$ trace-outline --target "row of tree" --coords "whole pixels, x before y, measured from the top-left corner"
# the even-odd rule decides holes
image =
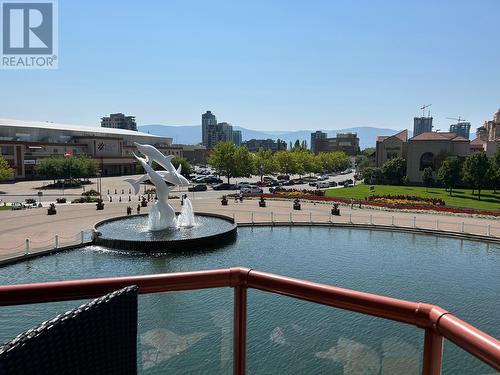
[[[443,162],[437,172],[437,179],[449,190],[450,196],[455,187],[460,186],[466,186],[472,188],[472,193],[477,189],[478,199],[481,199],[481,190],[487,188],[492,188],[496,190],[500,183],[500,148],[496,153],[489,159],[484,152],[477,152],[468,156],[464,160],[454,156],[447,157]],[[423,170],[422,176],[423,184],[427,187],[435,183],[432,169],[428,167]]]
[[[238,147],[230,142],[220,142],[213,150],[209,158],[208,163],[221,175],[226,176],[229,183],[231,178],[236,177],[245,177],[253,174],[258,175],[262,178],[264,175],[279,172],[287,175],[296,174],[301,175],[313,173],[326,173],[342,171],[348,168],[352,165],[351,159],[344,152],[322,153],[316,155],[308,150],[301,147],[292,148],[291,150],[284,150],[273,153],[269,150],[261,149],[255,153],[250,153],[246,147]]]
[[[10,179],[12,176],[14,172],[14,171],[10,166],[6,160],[1,156],[0,157],[0,181]]]
[[[98,164],[94,159],[84,156],[68,156],[64,157],[58,156],[53,156],[40,161],[36,168],[37,174],[53,180],[72,178],[88,178],[96,175],[98,171]]]

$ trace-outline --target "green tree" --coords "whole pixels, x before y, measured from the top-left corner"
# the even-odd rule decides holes
[[[173,166],[177,169],[180,165],[182,165],[181,169],[181,173],[184,177],[188,177],[192,174],[193,170],[192,166],[191,165],[187,159],[181,157],[175,156],[177,157],[172,158],[171,162]]]
[[[248,177],[252,174],[253,170],[253,160],[251,154],[246,146],[237,147],[234,155],[234,161],[236,165],[236,170],[233,174],[234,177]]]
[[[54,180],[54,184],[56,179],[62,178],[63,174],[62,165],[62,157],[49,157],[40,161],[36,168],[37,174],[45,177]]]
[[[383,176],[382,169],[377,167],[367,167],[363,169],[362,175],[364,179],[365,183],[371,184],[375,184],[379,183],[383,180]]]
[[[76,178],[87,178],[96,175],[98,168],[97,162],[90,157],[82,156],[66,156],[68,157],[53,156],[42,160],[37,166],[37,173],[42,176],[55,180],[57,179]]]
[[[317,155],[317,157],[320,163],[323,171],[329,173],[335,172],[339,172],[348,168],[351,167],[352,163],[350,157],[343,152],[322,152]]]
[[[437,176],[438,178],[449,191],[450,197],[452,194],[452,189],[460,182],[461,178],[461,164],[459,159],[455,156],[449,156],[442,162],[441,166],[438,171]]]
[[[253,154],[253,164],[255,173],[260,176],[260,180],[262,181],[265,174],[269,174],[273,173],[278,170],[278,166],[271,150],[260,148],[257,153]]]
[[[297,139],[294,144],[293,149],[300,149],[301,147],[301,145],[299,139]]]
[[[473,154],[468,156],[465,161],[463,167],[463,180],[471,185],[474,190],[475,187],[478,191],[478,199],[481,200],[481,189],[487,186],[490,177],[489,173],[490,163],[485,153],[483,152],[477,152]]]
[[[490,175],[491,183],[496,194],[497,187],[500,186],[500,148],[498,148],[494,155],[491,157],[490,162]]]
[[[297,162],[295,157],[292,151],[279,151],[273,156],[277,164],[279,171],[287,175],[293,174],[297,172]]]
[[[365,168],[370,166],[370,161],[369,157],[362,153],[355,156],[355,161],[357,169],[361,172],[365,169]]]
[[[388,160],[383,164],[382,168],[382,172],[384,177],[388,183],[393,184],[401,184],[406,174],[406,160],[400,157],[396,157]]]
[[[423,171],[422,175],[422,179],[423,183],[426,188],[426,191],[428,191],[428,187],[432,185],[434,181],[433,172],[432,168],[430,167],[426,167]]]
[[[231,142],[219,142],[212,151],[208,159],[208,163],[216,170],[218,174],[226,176],[229,184],[231,177],[236,177],[237,171],[237,166],[235,162],[235,155],[237,147]]]
[[[1,156],[0,157],[0,181],[3,180],[9,179],[13,175],[14,171],[9,165],[7,161]]]

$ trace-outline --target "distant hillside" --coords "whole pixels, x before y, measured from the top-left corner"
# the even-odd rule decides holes
[[[191,144],[196,144],[201,142],[201,125],[174,126],[154,124],[155,125],[147,125],[139,126],[140,131],[153,134],[172,137],[174,143]],[[299,139],[299,141],[306,140],[309,145],[311,130],[304,130],[288,132],[280,131],[270,131],[264,132],[235,126],[234,129],[242,131],[242,140],[257,139],[280,139],[284,140],[288,143]],[[357,133],[360,140],[360,146],[362,149],[375,146],[376,137],[380,135],[390,135],[395,134],[397,130],[385,128],[379,128],[366,126],[334,130],[322,130],[328,133],[328,137],[333,137],[338,133]]]

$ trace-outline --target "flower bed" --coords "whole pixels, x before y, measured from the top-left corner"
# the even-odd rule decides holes
[[[385,208],[395,210],[427,211],[428,212],[432,211],[455,214],[478,215],[500,217],[500,212],[487,211],[462,208],[456,208],[438,205],[408,204],[402,205],[385,203],[366,200],[357,200],[345,198],[320,196],[309,195],[305,195],[299,198],[313,201],[332,202],[337,202],[356,205],[361,204],[365,206],[376,208]],[[277,193],[279,194],[252,194],[255,196],[267,198],[286,199],[292,199],[292,197],[288,194]]]
[[[406,206],[404,205],[413,206],[417,205],[420,206],[445,206],[444,200],[436,198],[428,198],[415,196],[403,195],[392,195],[389,194],[385,195],[372,195],[367,198],[369,202],[374,202],[397,206]]]

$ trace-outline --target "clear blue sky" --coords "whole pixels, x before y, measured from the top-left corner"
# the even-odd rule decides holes
[[[412,117],[421,113],[418,108],[425,103],[431,103],[437,127],[445,130],[449,122],[445,117],[463,116],[477,128],[500,107],[500,0],[458,1],[317,1],[263,0],[191,1],[59,0],[59,69],[55,71],[0,71],[0,117],[98,125],[99,118],[111,112],[123,112],[136,115],[140,124],[159,123],[173,125],[199,124],[202,111],[213,110],[219,120],[258,130],[335,129],[354,126],[367,125],[398,129],[412,126]]]

